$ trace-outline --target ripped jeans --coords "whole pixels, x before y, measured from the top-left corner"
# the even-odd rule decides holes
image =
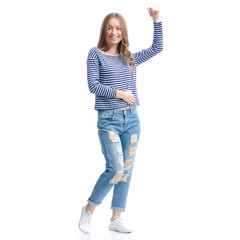
[[[102,151],[106,161],[106,169],[100,176],[88,200],[89,203],[95,206],[99,205],[110,190],[114,187],[111,209],[122,212],[125,211],[127,197],[132,174],[133,167],[135,160],[137,146],[140,135],[140,124],[136,107],[132,107],[124,110],[98,110],[98,133],[101,145]]]

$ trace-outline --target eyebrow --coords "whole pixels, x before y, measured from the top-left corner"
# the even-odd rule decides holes
[[[108,26],[112,27],[114,27],[109,24]],[[118,27],[122,27],[119,25],[115,26]]]

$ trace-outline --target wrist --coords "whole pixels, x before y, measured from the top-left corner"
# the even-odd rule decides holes
[[[153,22],[156,23],[160,22],[159,18],[157,19],[153,19]]]
[[[119,99],[121,99],[123,96],[123,91],[117,90],[116,94],[116,98]]]

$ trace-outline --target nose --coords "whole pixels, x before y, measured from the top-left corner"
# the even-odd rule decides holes
[[[112,34],[116,34],[116,32],[117,32],[115,28],[113,28],[112,33]]]

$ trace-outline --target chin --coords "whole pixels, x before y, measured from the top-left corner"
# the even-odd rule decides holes
[[[111,41],[111,44],[119,44],[121,42],[119,41]]]

